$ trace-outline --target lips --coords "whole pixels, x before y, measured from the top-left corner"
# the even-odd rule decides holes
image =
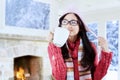
[[[71,32],[74,30],[69,30]]]

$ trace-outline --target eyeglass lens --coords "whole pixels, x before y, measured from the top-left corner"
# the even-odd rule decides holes
[[[78,25],[78,21],[76,20],[72,20],[68,21],[67,19],[63,19],[62,21],[62,25],[67,25],[68,23],[73,26],[74,26]]]

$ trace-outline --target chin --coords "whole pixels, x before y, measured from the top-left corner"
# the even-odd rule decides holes
[[[74,35],[70,34],[69,37],[75,37],[77,35]]]

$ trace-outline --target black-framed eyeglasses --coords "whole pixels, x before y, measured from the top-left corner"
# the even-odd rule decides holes
[[[78,25],[78,21],[76,20],[72,20],[68,21],[67,19],[63,19],[61,23],[63,25],[67,25],[68,23],[73,26],[77,26]]]

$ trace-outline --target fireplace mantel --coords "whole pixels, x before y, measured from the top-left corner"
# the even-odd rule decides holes
[[[0,39],[8,39],[19,40],[23,40],[36,41],[42,41],[45,42],[43,41],[47,42],[47,36],[34,36],[26,35],[12,34],[4,34],[0,33]]]

